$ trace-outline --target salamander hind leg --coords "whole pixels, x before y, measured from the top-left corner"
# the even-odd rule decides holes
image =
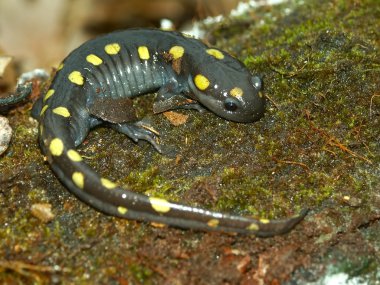
[[[90,106],[89,110],[92,117],[95,122],[94,126],[98,124],[99,121],[107,123],[109,126],[117,131],[126,135],[136,143],[140,140],[144,140],[152,144],[157,151],[161,153],[161,149],[157,141],[158,132],[148,125],[141,122],[136,122],[137,118],[132,104],[132,100],[128,98],[121,98],[117,99],[107,98],[102,98],[97,100]]]
[[[150,126],[145,124],[141,122],[133,122],[129,123],[125,123],[111,124],[110,126],[117,131],[126,135],[130,138],[136,143],[140,140],[144,140],[148,142],[160,153],[162,153],[161,147],[159,144],[158,139],[159,133]]]

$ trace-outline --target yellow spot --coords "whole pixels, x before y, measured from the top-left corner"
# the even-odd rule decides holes
[[[224,54],[220,51],[216,49],[214,49],[210,48],[212,49],[207,49],[206,52],[210,55],[218,59],[222,59],[224,58]]]
[[[55,90],[53,89],[49,89],[51,90],[48,90],[43,100],[43,102],[44,102],[52,96],[55,92]]]
[[[101,182],[104,187],[108,189],[112,189],[116,187],[117,185],[111,181],[105,178],[101,178]]]
[[[208,221],[207,224],[209,227],[217,227],[219,224],[219,220],[215,219],[212,219]]]
[[[166,213],[171,210],[170,204],[167,200],[159,198],[150,197],[149,200],[153,209],[158,212],[162,213]]]
[[[127,211],[127,208],[121,206],[120,205],[117,209],[118,212],[123,215],[127,213],[128,209]]]
[[[117,43],[113,43],[106,45],[105,48],[104,47],[106,53],[110,55],[114,55],[118,53],[119,52],[121,48],[119,44]]]
[[[252,231],[258,231],[259,230],[259,226],[257,224],[253,223],[249,225],[246,229]]]
[[[350,196],[344,196],[343,199],[347,201],[349,201],[351,199]]]
[[[142,46],[138,47],[138,52],[140,59],[144,60],[148,60],[150,57],[149,51],[147,47],[145,46]]]
[[[60,71],[64,66],[64,64],[62,63],[58,66],[57,71]]]
[[[74,71],[70,73],[68,77],[71,82],[78,85],[83,85],[84,83],[84,79],[80,72],[78,71]]]
[[[78,188],[83,189],[84,185],[84,175],[80,172],[74,172],[72,176],[72,179],[74,183]]]
[[[173,46],[169,51],[169,52],[173,57],[174,61],[175,60],[182,57],[184,53],[184,48],[181,46]]]
[[[42,116],[44,114],[48,107],[48,105],[46,105],[41,109],[40,116]]]
[[[258,96],[261,98],[263,98],[264,95],[263,94],[261,91],[259,91]]]
[[[43,133],[44,128],[42,124],[40,124],[39,128],[39,132],[41,136]]]
[[[204,90],[208,87],[210,83],[208,79],[204,76],[200,74],[199,74],[195,76],[194,81],[195,84],[198,89],[203,91]]]
[[[230,90],[230,95],[234,97],[242,97],[243,95],[243,90],[241,88],[237,87],[234,88]]]
[[[87,62],[88,62],[96,66],[97,66],[103,63],[102,59],[97,56],[93,54],[91,54],[86,57]]]
[[[56,108],[55,108],[52,110],[53,112],[54,113],[61,116],[66,117],[66,118],[70,116],[70,113],[66,107],[58,107]]]
[[[71,149],[67,151],[67,155],[69,158],[71,160],[75,162],[83,161],[82,160],[82,158],[80,154],[76,151],[72,149]]]
[[[58,138],[53,138],[55,139],[51,140],[49,147],[49,149],[52,155],[56,156],[60,156],[62,154],[64,147],[62,140]]]
[[[261,220],[260,218],[260,222],[263,224],[267,224],[270,223],[270,220],[268,219],[262,218]]]

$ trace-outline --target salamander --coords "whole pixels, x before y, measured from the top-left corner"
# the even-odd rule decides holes
[[[307,209],[292,218],[280,220],[255,219],[207,210],[175,203],[162,198],[147,196],[122,188],[107,178],[99,175],[87,165],[75,148],[83,142],[92,127],[104,124],[126,135],[134,141],[145,140],[161,151],[156,139],[157,133],[151,128],[132,118],[129,99],[148,93],[157,92],[156,103],[157,109],[207,109],[223,119],[243,123],[255,122],[262,117],[265,109],[265,99],[261,93],[262,83],[259,77],[251,74],[242,63],[224,51],[206,45],[200,41],[177,32],[171,32],[152,29],[132,29],[112,33],[90,40],[71,52],[61,64],[47,92],[35,105],[33,113],[38,114],[39,126],[39,144],[53,171],[62,183],[79,199],[103,213],[123,218],[167,224],[172,226],[202,230],[214,230],[253,234],[263,237],[286,233],[305,217]]]

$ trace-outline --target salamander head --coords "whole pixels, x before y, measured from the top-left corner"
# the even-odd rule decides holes
[[[198,65],[197,70],[191,70],[191,74],[188,78],[188,83],[191,91],[199,102],[201,104],[217,115],[228,120],[247,123],[256,121],[263,116],[265,108],[265,99],[261,94],[262,84],[261,79],[257,76],[253,76],[244,65],[236,59],[221,51],[214,49],[209,49],[214,51],[217,56],[211,55]]]

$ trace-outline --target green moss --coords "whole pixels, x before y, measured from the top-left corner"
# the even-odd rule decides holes
[[[148,195],[160,196],[164,197],[166,192],[173,188],[173,183],[165,179],[165,177],[159,175],[158,166],[153,166],[147,169],[143,172],[139,171],[133,171],[128,175],[122,183],[128,185],[133,185],[134,192],[135,191],[144,193]]]
[[[149,269],[140,265],[134,264],[133,264],[129,266],[129,270],[135,280],[141,284],[153,284],[151,280],[150,282],[150,277],[152,276],[153,272]]]

